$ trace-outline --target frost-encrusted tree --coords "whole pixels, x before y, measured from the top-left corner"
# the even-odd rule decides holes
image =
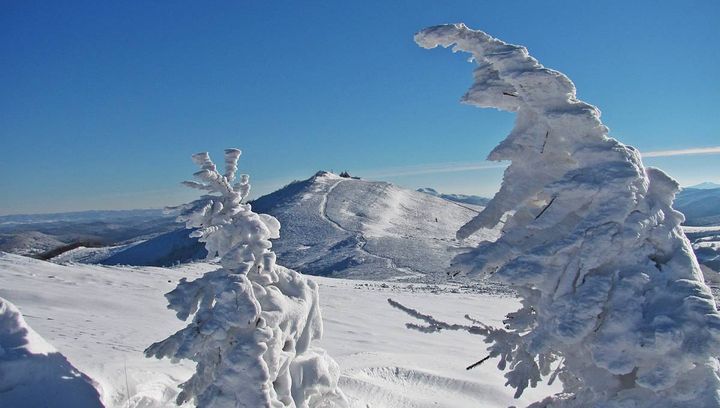
[[[166,295],[170,306],[181,320],[193,319],[188,325],[163,341],[151,345],[144,353],[149,357],[193,360],[197,362],[196,373],[180,386],[182,390],[177,399],[178,404],[193,400],[199,407],[257,407],[345,407],[346,399],[337,386],[339,371],[337,364],[321,349],[313,346],[313,341],[322,337],[322,328],[317,285],[296,272],[278,265],[269,240],[279,236],[279,222],[270,215],[253,213],[250,205],[242,202],[250,190],[247,174],[234,184],[240,150],[228,148],[225,152],[226,173],[221,175],[207,153],[195,154],[193,159],[202,169],[193,175],[201,182],[188,181],[183,184],[211,193],[183,207],[181,219],[206,246],[209,256],[219,256],[221,267],[193,281],[181,280],[176,289]]]
[[[505,329],[492,329],[481,325],[453,327],[426,316],[416,315],[431,324],[423,330],[462,328],[488,336],[490,354],[509,364],[508,383],[520,392],[554,370],[564,387],[564,393],[544,400],[538,406],[577,407],[720,407],[720,383],[717,357],[720,353],[720,315],[680,225],[684,216],[670,207],[679,185],[660,170],[644,167],[638,151],[609,137],[597,108],[577,99],[574,85],[564,74],[542,67],[523,47],[511,45],[460,24],[431,27],[416,34],[415,41],[424,48],[447,47],[471,53],[477,65],[472,86],[463,98],[464,103],[516,112],[515,129],[488,155],[490,160],[511,160],[500,190],[481,214],[460,229],[457,236],[464,239],[480,229],[502,224],[502,234],[496,242],[486,242],[456,258],[456,264],[471,276],[488,277],[511,285],[519,293],[523,307],[507,316]]]

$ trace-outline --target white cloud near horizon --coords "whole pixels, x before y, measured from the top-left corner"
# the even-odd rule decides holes
[[[641,156],[646,158],[659,157],[666,157],[677,156],[690,155],[713,154],[720,154],[720,146],[713,147],[709,147],[693,148],[670,150],[661,150],[657,151],[641,152]]]
[[[478,162],[480,163],[440,163],[390,168],[370,170],[360,172],[365,177],[375,178],[392,177],[412,176],[419,175],[457,172],[494,169],[503,168],[507,167],[508,163]]]
[[[369,170],[361,172],[363,176],[372,178],[395,177],[457,172],[505,168],[510,163],[495,163],[487,162],[463,163],[439,163]],[[720,146],[714,146],[712,147],[707,147],[641,152],[642,158],[666,157],[690,155],[720,154]]]

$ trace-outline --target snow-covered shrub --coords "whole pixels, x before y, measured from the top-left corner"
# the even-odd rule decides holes
[[[492,329],[479,325],[464,328],[489,336],[491,354],[510,364],[506,382],[520,392],[553,372],[563,383],[564,393],[547,399],[537,406],[578,407],[720,407],[720,382],[717,357],[720,353],[720,314],[680,225],[684,216],[670,207],[679,184],[658,169],[644,167],[638,151],[608,136],[608,129],[601,123],[598,109],[577,99],[574,85],[564,74],[542,67],[523,47],[511,45],[460,24],[431,27],[416,34],[415,41],[424,48],[447,47],[470,53],[477,64],[473,84],[462,100],[468,104],[517,112],[514,130],[489,154],[489,160],[510,160],[501,188],[483,212],[457,232],[460,239],[503,222],[501,238],[494,242],[486,242],[456,258],[456,265],[471,276],[487,277],[511,285],[521,297],[522,308],[507,316],[505,329]],[[425,318],[433,330],[445,328]]]
[[[300,274],[276,264],[270,239],[279,237],[280,223],[272,216],[254,213],[250,205],[242,202],[250,190],[248,175],[242,175],[237,183],[233,184],[241,151],[229,148],[225,153],[226,173],[221,175],[207,153],[195,154],[193,159],[202,169],[194,175],[200,182],[184,182],[188,186],[213,193],[185,206],[180,218],[206,246],[210,256],[219,255],[221,268],[207,273],[193,281],[181,280],[176,289],[167,294],[169,305],[181,320],[193,319],[188,325],[163,341],[151,345],[145,352],[147,356],[189,359],[197,362],[196,373],[179,387],[183,388],[177,399],[178,404],[193,400],[199,407],[342,407],[346,405],[345,397],[337,386],[340,368],[323,350],[312,345],[322,336],[322,328],[317,285]]]

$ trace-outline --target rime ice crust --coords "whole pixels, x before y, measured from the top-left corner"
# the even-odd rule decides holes
[[[518,113],[514,129],[489,155],[489,160],[510,160],[501,188],[484,211],[457,232],[460,239],[504,221],[502,236],[495,242],[485,242],[455,260],[470,275],[487,276],[512,285],[522,297],[522,308],[505,320],[514,350],[506,349],[504,356],[514,358],[507,376],[508,384],[520,390],[549,374],[556,365],[566,394],[548,398],[537,406],[587,407],[720,407],[720,382],[717,356],[720,352],[720,314],[680,225],[684,216],[670,207],[679,185],[660,170],[644,167],[637,151],[609,137],[597,108],[576,99],[575,86],[564,74],[542,67],[523,47],[511,45],[460,24],[431,27],[415,35],[416,42],[424,48],[447,47],[471,53],[478,66],[474,73],[474,83],[461,101],[475,106],[496,108]],[[502,336],[490,348],[502,349]]]
[[[323,350],[312,344],[323,335],[317,286],[299,273],[275,264],[275,256],[270,239],[279,237],[280,224],[274,217],[253,212],[250,205],[241,203],[250,190],[248,175],[243,175],[233,186],[240,150],[228,148],[225,155],[225,175],[219,173],[207,153],[195,154],[193,159],[202,169],[194,175],[202,182],[184,182],[187,186],[213,193],[183,207],[181,218],[206,247],[210,256],[219,255],[222,268],[207,273],[195,281],[181,280],[176,289],[167,294],[169,305],[181,320],[193,319],[188,325],[168,338],[152,345],[145,352],[147,356],[189,359],[198,362],[195,374],[180,386],[182,390],[177,399],[178,404],[193,400],[199,407],[298,407],[345,407],[347,403],[343,393],[338,389],[339,367]]]

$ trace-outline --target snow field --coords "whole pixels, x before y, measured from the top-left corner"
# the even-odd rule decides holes
[[[326,278],[312,278],[319,284],[325,336],[320,343],[341,366],[340,384],[354,407],[494,407],[521,406],[557,391],[557,387],[529,389],[520,400],[513,400],[511,390],[503,386],[505,380],[491,360],[468,372],[465,367],[485,356],[485,345],[480,337],[457,332],[424,334],[406,329],[404,325],[410,318],[387,305],[386,298],[392,298],[444,319],[461,322],[465,312],[488,323],[499,324],[505,313],[517,308],[517,301],[512,297],[470,293],[455,293],[453,286],[432,286],[429,292],[408,284],[386,283]],[[174,288],[181,276],[192,279],[218,266],[205,263],[187,264],[177,268],[136,267],[117,267],[93,265],[58,265],[10,254],[0,254],[0,280],[4,282],[0,295],[16,304],[33,328],[67,357],[72,364],[98,382],[103,401],[108,407],[129,408],[173,407],[178,392],[177,385],[191,376],[194,367],[189,363],[172,364],[166,360],[146,359],[141,352],[150,344],[185,325],[167,308],[163,294]]]

